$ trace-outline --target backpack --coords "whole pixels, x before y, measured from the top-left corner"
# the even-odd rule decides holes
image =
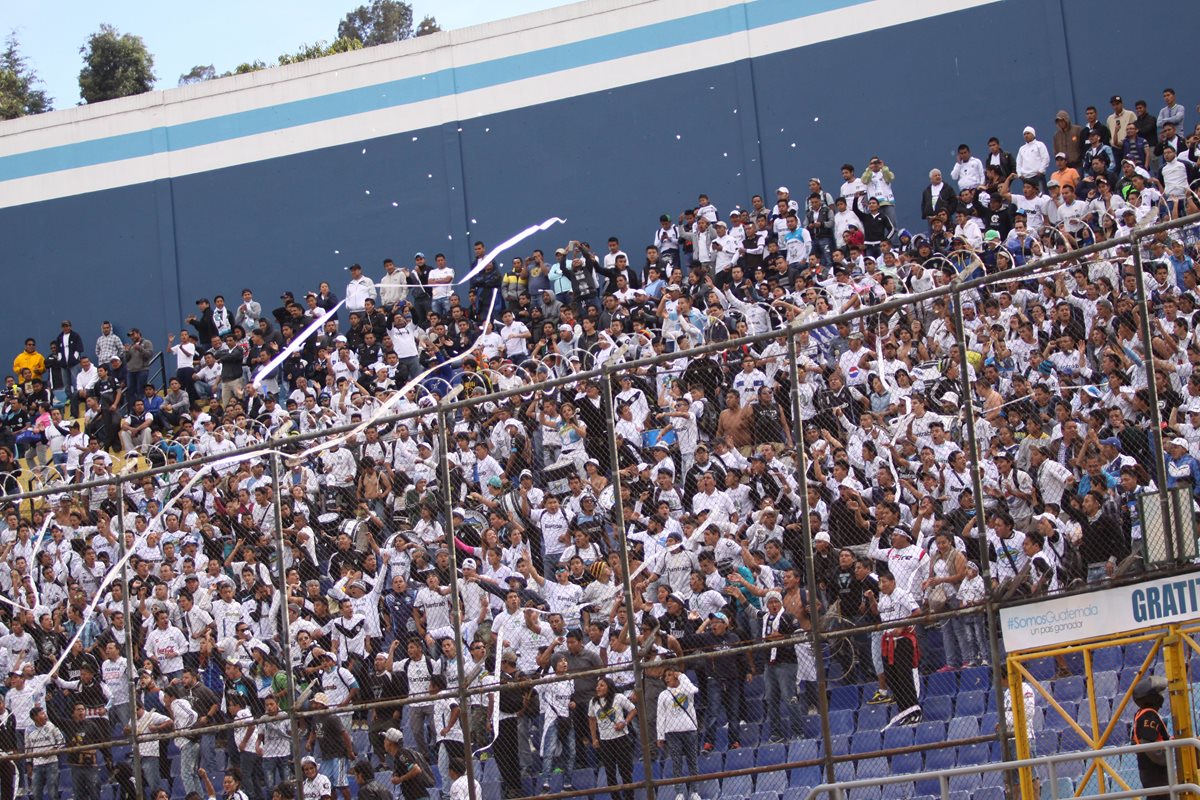
[[[526,690],[522,688],[506,688],[499,691],[499,709],[502,713],[509,714],[514,714],[520,712],[525,706],[526,694]]]
[[[702,399],[703,409],[697,421],[698,429],[710,437],[716,436],[719,419],[719,414],[714,403],[708,398]]]
[[[436,783],[432,771],[428,762],[422,754],[418,751],[401,747],[400,750],[402,756],[410,762],[420,768],[421,772],[417,779],[417,783],[419,787],[428,789],[433,787]]]
[[[1081,554],[1077,544],[1069,539],[1065,534],[1058,532],[1058,547],[1051,540],[1045,540],[1047,544],[1055,554],[1057,558],[1057,577],[1064,588],[1076,579],[1082,580],[1086,579],[1087,571]]]

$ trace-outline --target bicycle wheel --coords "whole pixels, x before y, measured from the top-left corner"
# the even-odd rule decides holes
[[[857,653],[853,637],[846,635],[824,638],[829,634],[850,630],[855,627],[851,621],[834,612],[827,612],[819,618],[819,629],[823,637],[823,652],[825,664],[826,679],[831,682],[841,682],[853,676],[857,662]]]

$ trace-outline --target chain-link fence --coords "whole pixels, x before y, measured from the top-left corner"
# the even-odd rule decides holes
[[[701,275],[689,295],[712,295],[703,314],[680,295],[653,335],[603,301],[559,322],[525,359],[499,359],[484,344],[456,370],[433,369],[403,391],[368,392],[347,379],[318,394],[298,384],[267,398],[252,388],[144,440],[129,430],[118,458],[93,441],[63,462],[42,467],[6,500],[7,634],[0,643],[11,681],[0,726],[0,779],[94,798],[101,787],[135,798],[240,789],[254,800],[289,782],[294,796],[449,796],[456,780],[483,799],[542,796],[796,798],[814,784],[985,763],[1008,756],[1002,690],[991,667],[1002,654],[987,613],[1000,603],[1042,592],[1077,591],[1176,566],[1195,552],[1167,527],[1143,560],[1140,496],[1155,486],[1186,484],[1168,432],[1190,401],[1155,366],[1146,291],[1130,291],[1142,309],[1087,299],[1107,281],[1140,283],[1140,248],[1106,242],[999,271],[970,250],[930,266],[929,288],[902,294],[889,274],[859,286],[836,272],[807,310],[783,301],[749,304]],[[1074,331],[1081,306],[1112,321],[1094,348]],[[986,793],[1000,787],[961,775],[950,789]],[[1045,298],[1026,315],[1006,312],[1021,293]],[[893,798],[877,787],[852,797]],[[1145,428],[1125,423],[1144,407]],[[904,797],[938,790],[918,783]]]

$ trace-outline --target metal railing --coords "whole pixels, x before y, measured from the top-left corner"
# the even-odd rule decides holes
[[[146,478],[177,483],[186,468],[193,475],[257,458],[264,461],[273,480],[269,494],[274,513],[261,530],[275,545],[271,592],[290,597],[284,558],[292,536],[282,518],[284,473],[281,457],[292,456],[321,439],[352,434],[361,427],[353,424],[291,435],[275,431],[270,438],[225,452],[122,475],[42,487],[0,499],[0,503],[34,508],[44,497],[66,494],[86,500],[114,485],[122,497],[134,494],[130,489]],[[1136,275],[1141,276],[1139,243],[1148,237],[1200,221],[1200,214],[1138,231],[1127,237],[1059,254],[999,274],[958,280],[917,295],[894,298],[846,313],[836,319],[790,321],[780,329],[731,340],[710,342],[685,350],[682,356],[690,359],[784,336],[788,349],[783,361],[793,387],[798,384],[799,359],[796,345],[804,334],[836,322],[872,319],[938,299],[949,299],[957,326],[960,363],[960,397],[971,397],[963,335],[962,297],[1001,282],[1034,278],[1062,264],[1074,264],[1083,256],[1122,244],[1132,245]],[[436,399],[434,406],[397,414],[386,414],[373,421],[376,425],[421,424],[422,417],[437,424],[429,429],[441,455],[438,478],[442,488],[455,485],[449,461],[450,435],[461,413],[503,400],[583,381],[597,382],[606,408],[613,409],[613,383],[623,374],[644,368],[665,366],[682,355],[666,353],[619,363],[608,362],[586,371],[553,377],[534,386],[525,385],[476,397]],[[811,634],[788,643],[810,645],[817,670],[817,729],[800,735],[818,734],[821,745],[817,758],[789,761],[768,767],[712,771],[694,776],[694,780],[735,778],[763,772],[820,765],[828,781],[833,782],[836,763],[913,752],[922,748],[882,750],[863,754],[838,754],[830,725],[830,679],[824,672],[829,658],[827,650],[839,641],[887,627],[883,625],[827,628],[817,624]],[[455,661],[459,688],[435,694],[352,703],[337,709],[341,712],[360,712],[369,715],[437,698],[455,698],[461,708],[469,708],[473,697],[493,695],[498,688],[495,682],[473,683],[464,655]],[[813,619],[821,620],[813,554],[813,540],[807,505],[811,476],[803,447],[796,452],[800,503],[799,523],[803,526],[802,551]],[[656,778],[650,765],[660,760],[644,713],[635,724],[645,776],[634,783],[652,799],[657,788],[676,785],[682,778]],[[923,623],[933,623],[986,615],[991,663],[997,663],[1000,650],[994,623],[996,601],[992,597],[985,606],[924,616]],[[626,609],[632,609],[641,586],[636,583],[628,541],[618,535],[615,573]],[[634,684],[646,698],[648,671],[660,669],[638,645],[627,668],[634,674]],[[614,426],[608,426],[610,463],[599,466],[609,474],[615,498],[621,497],[623,482]],[[443,490],[430,499],[450,538],[455,534],[454,512],[460,501]],[[605,667],[590,671],[527,679],[513,685],[526,688],[611,673],[617,668]],[[293,756],[302,752],[299,723],[321,713],[292,704],[284,714],[291,724]],[[141,735],[131,729],[127,742],[132,746],[138,792],[143,790],[138,744],[172,739],[176,733]],[[488,745],[493,730],[475,730],[469,717],[463,719],[464,747],[468,754]],[[286,603],[280,603],[279,628],[284,666],[291,662]],[[757,657],[779,644],[751,640],[725,652]],[[223,734],[261,721],[223,723],[194,731],[205,735]],[[352,488],[339,495],[322,487],[321,493],[335,501],[333,507],[343,509],[342,500],[357,505],[359,490]],[[1165,537],[1164,563],[1173,569],[1178,555],[1189,552]],[[964,401],[961,411],[968,438],[974,441],[974,403]],[[711,652],[686,653],[675,662],[695,668],[711,657]],[[471,617],[461,606],[461,592],[451,591],[453,620],[460,622]],[[795,440],[804,441],[804,425],[799,414],[798,399],[793,392],[791,413],[796,425]],[[1149,403],[1157,452],[1162,453],[1158,404]],[[625,531],[625,510],[618,501],[611,510],[611,523],[616,531]],[[466,654],[463,624],[455,624],[452,638],[456,653]],[[1149,350],[1149,333],[1144,286],[1141,292],[1143,310],[1139,317],[1144,342]],[[533,796],[569,796],[602,793],[598,790],[578,789],[560,793],[540,792],[535,784]],[[467,780],[473,785],[483,779],[478,761],[467,759]],[[320,533],[334,533],[355,515],[337,509],[334,524]],[[462,559],[456,547],[449,547],[449,573],[459,574]],[[299,693],[290,669],[285,697],[294,698]],[[135,695],[140,691],[135,670],[130,670],[130,689]],[[1008,751],[1002,714],[998,734],[1002,748]],[[1151,386],[1156,373],[1152,358],[1145,364]],[[0,761],[22,760],[29,754],[3,754]],[[882,774],[868,785],[899,781]],[[162,352],[155,356],[160,371],[166,376]],[[994,680],[991,692],[996,699],[1004,695]],[[1146,464],[1152,474],[1160,474],[1160,464]],[[1069,754],[1052,763],[1084,757],[1080,754]],[[65,753],[88,750],[86,746],[68,748]],[[982,496],[976,469],[976,496]],[[960,774],[977,773],[982,769],[973,767]],[[299,759],[294,757],[292,765],[299,772]],[[986,576],[988,567],[986,558],[981,566]],[[493,678],[493,668],[487,668],[487,678]],[[963,743],[987,740],[966,738]]]
[[[939,787],[937,796],[941,800],[951,800],[950,782],[956,777],[975,777],[983,774],[1045,767],[1048,774],[1048,781],[1042,788],[1042,798],[1049,800],[1061,800],[1063,796],[1059,792],[1058,765],[1071,762],[1104,759],[1127,754],[1133,755],[1163,751],[1169,754],[1165,762],[1168,778],[1166,785],[1092,794],[1087,795],[1096,800],[1116,800],[1143,796],[1152,791],[1156,794],[1165,794],[1174,798],[1200,793],[1200,787],[1193,783],[1179,783],[1175,756],[1177,752],[1186,749],[1200,752],[1200,739],[1188,738],[1161,742],[1108,748],[1098,751],[1085,751],[1042,756],[1000,763],[988,763],[913,774],[881,776],[864,780],[841,781],[813,787],[805,800],[818,800],[823,797],[832,800],[844,800],[856,789],[937,780]]]

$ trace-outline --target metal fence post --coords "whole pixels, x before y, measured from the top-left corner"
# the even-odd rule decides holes
[[[987,589],[985,607],[987,628],[989,633],[989,654],[992,665],[993,694],[1002,705],[1003,691],[1000,678],[999,665],[1001,651],[999,641],[998,619],[993,602],[993,594],[990,590],[991,575],[986,522],[983,500],[983,489],[980,462],[981,457],[976,436],[974,397],[971,383],[965,336],[965,325],[962,312],[962,291],[957,286],[952,297],[960,378],[961,402],[965,418],[969,459],[972,464],[972,491],[974,495],[977,536],[982,555],[979,559],[980,574]],[[997,733],[1000,739],[1002,759],[1011,760],[1006,721],[1002,713],[998,718]]]
[[[620,462],[615,422],[615,413],[609,364],[602,365],[601,385],[603,406],[610,415],[608,429],[609,468],[612,474],[613,495],[614,499],[613,518],[615,537],[619,545],[626,614],[626,630],[628,635],[635,690],[643,708],[648,702],[646,695],[640,648],[634,621],[634,607],[629,555],[621,496]],[[639,709],[638,720],[647,800],[655,800],[656,793],[653,775],[654,751],[649,727],[648,716],[643,709]],[[616,776],[607,776],[611,784]]]
[[[808,591],[813,655],[815,662],[818,691],[818,705],[823,749],[822,753],[826,781],[832,783],[836,780],[832,749],[832,737],[829,719],[829,703],[827,683],[820,632],[820,613],[818,603],[818,584],[816,579],[808,493],[807,461],[804,438],[804,426],[800,413],[798,356],[794,332],[789,332],[787,338],[788,357],[791,385],[791,401],[793,417],[792,432],[796,453],[796,473],[799,478],[801,528],[804,545],[805,575]]]
[[[450,588],[451,618],[456,652],[457,684],[459,711],[459,721],[463,734],[463,759],[468,786],[468,797],[477,797],[478,779],[475,774],[475,761],[473,757],[472,736],[470,725],[470,697],[467,693],[465,665],[464,660],[468,653],[464,651],[462,629],[463,622],[461,596],[459,586],[459,570],[453,518],[453,499],[450,494],[449,437],[449,416],[444,407],[437,412],[440,465],[441,496],[443,500],[452,584]],[[449,775],[441,775],[443,786],[449,781]],[[502,654],[498,653],[494,656],[499,660]]]
[[[139,797],[145,796],[137,731],[137,705],[138,679],[140,668],[136,661],[135,640],[135,628],[133,624],[132,609],[129,587],[127,552],[124,527],[125,491],[123,483],[117,483],[119,497],[118,502],[117,525],[119,549],[119,556],[121,563],[121,579],[123,586],[123,611],[125,618],[126,633],[125,648],[130,680],[129,715],[130,722],[128,733],[131,745],[131,759],[134,773],[133,778],[136,792]]]
[[[1144,361],[1151,420],[1151,433],[1155,457],[1154,466],[1163,523],[1166,528],[1164,539],[1167,549],[1166,560],[1174,562],[1176,553],[1183,549],[1177,547],[1173,535],[1178,535],[1179,531],[1171,532],[1170,498],[1167,489],[1167,473],[1161,415],[1156,380],[1157,371],[1154,362],[1153,337],[1150,328],[1150,307],[1142,264],[1139,232],[1133,232],[1133,262],[1138,300],[1139,331],[1144,352]]]
[[[273,451],[271,455],[271,468],[275,492],[274,521],[276,544],[276,567],[278,575],[280,598],[279,602],[282,667],[285,672],[288,701],[287,713],[289,724],[293,762],[293,776],[296,783],[296,797],[303,800],[303,776],[301,770],[301,760],[303,752],[300,741],[296,713],[297,698],[294,677],[291,667],[291,639],[286,576],[284,560],[285,539],[283,531],[281,506],[284,500],[282,485],[284,475],[279,454]]]

